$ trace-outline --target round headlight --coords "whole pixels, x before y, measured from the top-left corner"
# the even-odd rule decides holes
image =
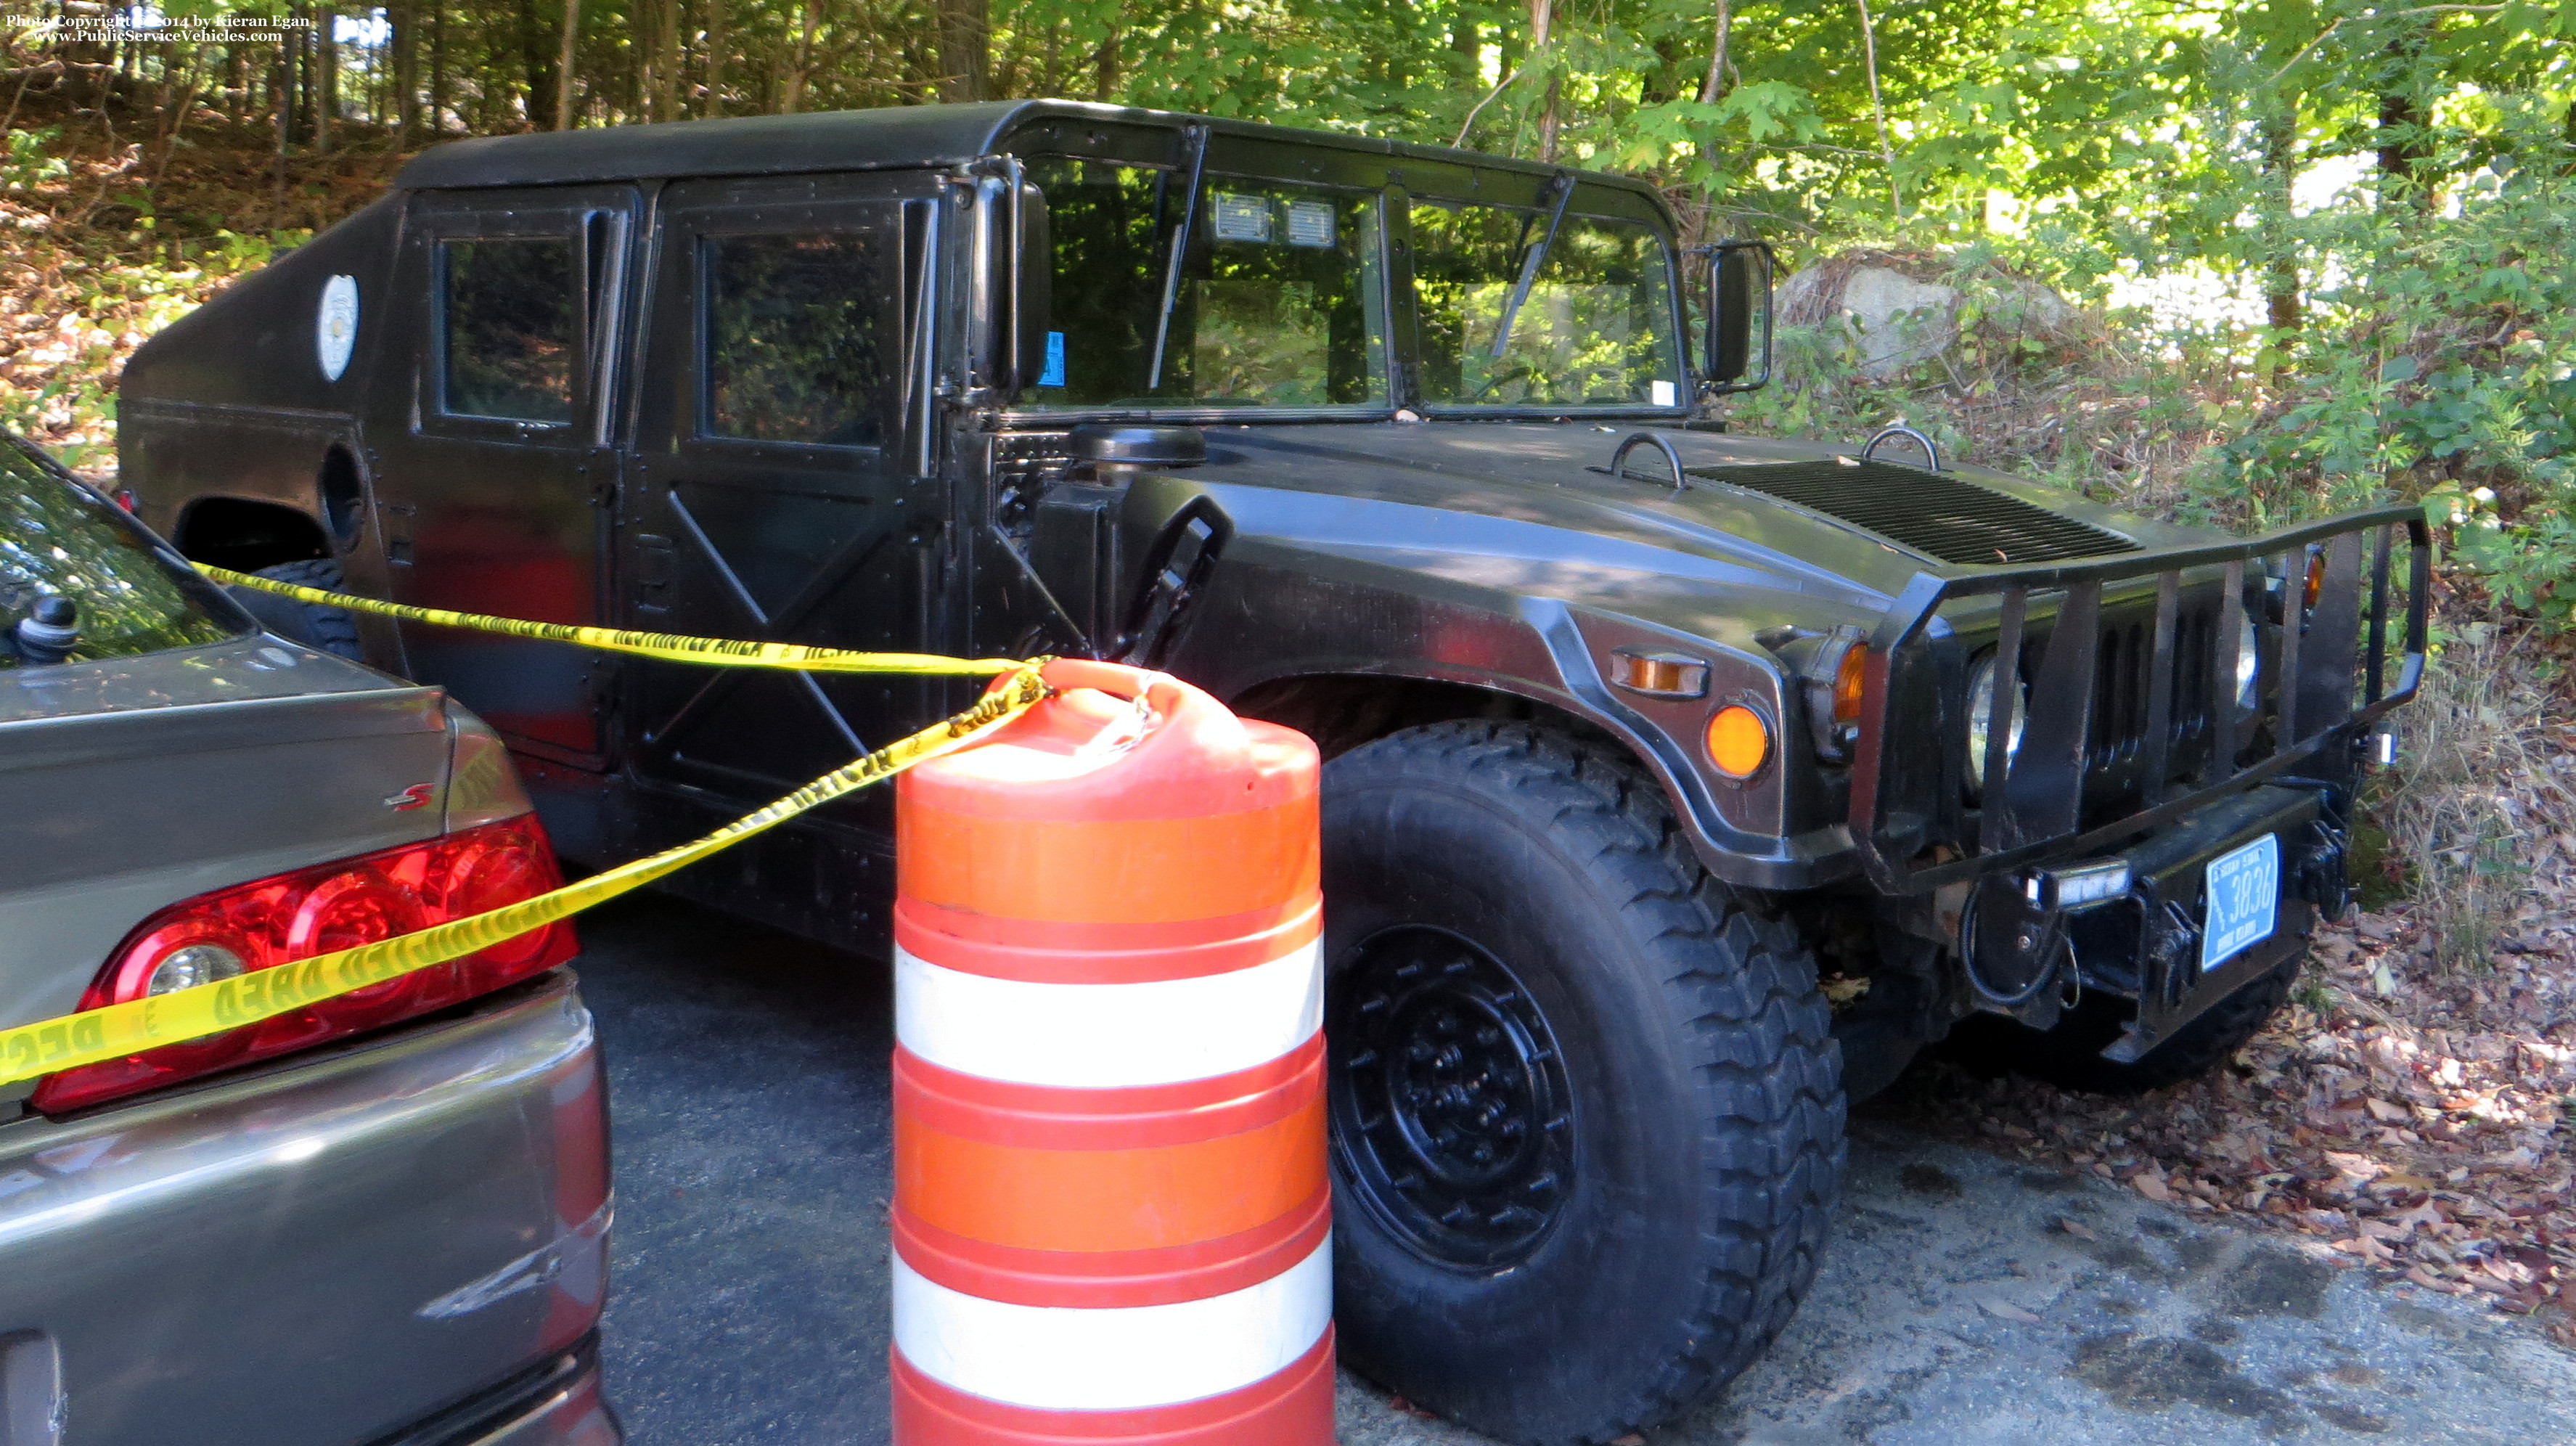
[[[1982,792],[1990,734],[1988,721],[1994,705],[1998,659],[1994,650],[1986,650],[1972,666],[1968,699],[1968,774],[1972,796]],[[2027,709],[2027,688],[2016,672],[2007,704],[2005,750],[2007,761],[2016,756],[2022,740]]]
[[[2254,712],[2257,706],[2260,660],[2258,654],[2259,634],[2252,617],[2241,618],[2236,667],[2236,715],[2240,721]]]

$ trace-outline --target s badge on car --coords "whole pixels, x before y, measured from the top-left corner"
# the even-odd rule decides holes
[[[435,791],[434,785],[430,783],[417,783],[383,800],[387,807],[399,811],[421,808],[432,802]]]

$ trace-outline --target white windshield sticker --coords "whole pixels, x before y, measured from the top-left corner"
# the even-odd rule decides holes
[[[1676,389],[1673,381],[1662,379],[1655,379],[1650,382],[1650,404],[1657,407],[1669,407],[1676,404]]]
[[[323,290],[316,314],[316,337],[318,361],[326,380],[336,382],[343,375],[353,351],[358,320],[358,289],[353,277],[336,274],[330,278]]]
[[[1312,247],[1332,247],[1335,243],[1335,212],[1330,202],[1292,202],[1288,208],[1287,240],[1291,246]]]
[[[1218,239],[1267,243],[1273,239],[1273,213],[1268,197],[1211,192],[1214,209],[1214,233]]]

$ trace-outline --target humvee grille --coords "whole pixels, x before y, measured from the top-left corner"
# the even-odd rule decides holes
[[[1688,475],[1758,492],[1871,532],[1900,546],[1951,564],[2020,564],[2048,562],[2142,550],[2138,542],[1974,483],[1913,467],[1874,462],[1800,462],[1690,468]]]

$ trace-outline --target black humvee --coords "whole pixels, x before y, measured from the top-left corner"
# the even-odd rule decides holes
[[[1742,244],[1685,252],[1657,191],[1636,180],[1444,149],[1085,104],[1032,102],[703,122],[463,141],[414,159],[390,195],[166,330],[126,370],[120,409],[123,483],[190,557],[416,602],[567,622],[961,655],[1084,653],[1165,668],[1323,745],[1340,1317],[1347,1360],[1412,1399],[1518,1441],[1602,1441],[1666,1418],[1743,1370],[1809,1286],[1844,1163],[1844,1108],[1956,1028],[2005,1064],[2081,1086],[2136,1090],[2225,1059],[2285,998],[2315,920],[2341,912],[2352,788],[2374,719],[2412,694],[2423,662],[2428,545],[2412,511],[2362,513],[2245,540],[2145,520],[1933,455],[1917,438],[1833,448],[1731,434],[1718,409],[1768,370],[1768,253]],[[966,701],[960,683],[697,671],[491,637],[272,608],[273,618],[456,695],[511,736],[557,841],[575,859],[613,861],[689,837]],[[682,891],[819,939],[885,950],[891,802],[881,791],[678,877]]]

